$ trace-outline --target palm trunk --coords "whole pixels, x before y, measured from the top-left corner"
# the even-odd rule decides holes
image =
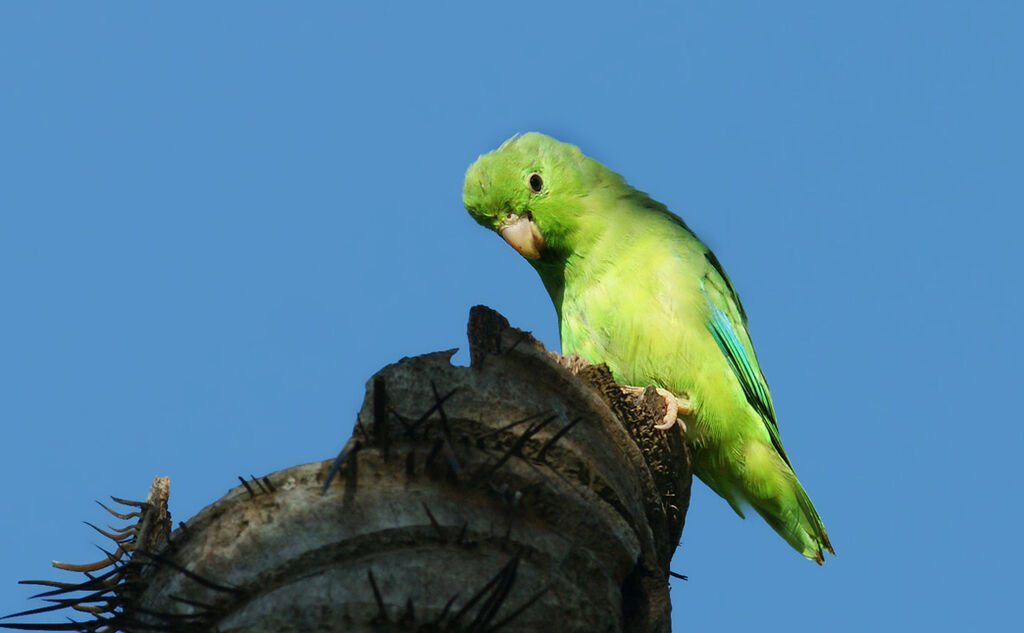
[[[142,581],[122,591],[117,623],[123,630],[210,631],[558,631],[669,631],[668,563],[680,535],[689,495],[690,463],[678,429],[663,434],[652,429],[661,402],[648,393],[639,402],[614,385],[606,369],[546,352],[529,334],[514,329],[498,314],[479,306],[470,313],[470,368],[450,364],[451,351],[403,359],[372,376],[352,437],[338,459],[293,467],[237,487],[175,531],[165,546],[131,554]]]

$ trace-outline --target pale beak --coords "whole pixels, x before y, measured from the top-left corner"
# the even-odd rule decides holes
[[[498,232],[504,240],[525,258],[533,260],[539,259],[545,244],[543,237],[529,214],[520,216],[515,214],[510,214],[502,223]]]

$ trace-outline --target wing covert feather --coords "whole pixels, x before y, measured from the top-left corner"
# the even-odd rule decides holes
[[[790,463],[780,440],[776,418],[767,383],[760,368],[748,333],[746,315],[737,294],[718,260],[710,250],[705,250],[705,257],[707,264],[701,286],[708,301],[710,317],[707,326],[740,383],[748,401],[763,420],[774,447],[786,463]]]

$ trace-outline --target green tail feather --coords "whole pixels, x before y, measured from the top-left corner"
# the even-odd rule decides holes
[[[824,561],[824,552],[835,554],[822,522],[808,496],[794,476],[792,490],[797,502],[797,517],[786,517],[785,513],[756,502],[752,503],[755,509],[775,531],[793,547],[805,556],[821,565]]]

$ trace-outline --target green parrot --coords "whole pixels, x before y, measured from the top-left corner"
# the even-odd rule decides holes
[[[742,504],[750,504],[794,549],[821,565],[825,550],[834,553],[819,516],[797,478],[780,439],[771,397],[748,333],[746,315],[733,286],[716,257],[675,214],[575,147],[536,132],[507,139],[499,148],[480,157],[466,172],[462,202],[476,222],[498,233],[538,271],[558,314],[562,353],[575,353],[591,362],[607,364],[616,380],[627,385],[656,387],[669,405],[669,413],[659,428],[670,428],[679,413],[685,439],[693,453],[695,473],[743,518]]]

